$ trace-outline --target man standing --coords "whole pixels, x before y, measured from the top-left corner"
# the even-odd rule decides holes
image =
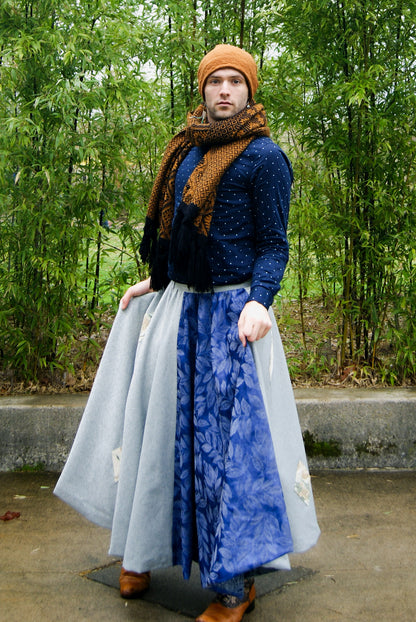
[[[142,259],[150,263],[152,277],[129,288],[123,298],[71,453],[55,493],[97,523],[112,529],[110,553],[124,557],[119,587],[124,598],[139,596],[149,586],[151,570],[180,563],[185,578],[189,578],[192,562],[198,562],[202,585],[217,592],[213,603],[196,619],[200,622],[238,621],[255,605],[254,571],[260,567],[289,568],[287,553],[307,550],[319,536],[304,449],[291,385],[276,323],[270,308],[281,281],[288,258],[287,223],[293,170],[285,154],[271,139],[263,106],[253,101],[258,84],[256,63],[249,53],[230,45],[218,45],[202,59],[198,72],[198,87],[204,103],[188,116],[187,126],[169,142],[152,190],[141,248]],[[84,475],[80,485],[81,463]]]

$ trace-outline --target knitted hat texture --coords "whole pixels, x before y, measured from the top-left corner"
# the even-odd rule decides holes
[[[200,63],[198,70],[198,88],[202,97],[204,97],[204,89],[207,78],[214,72],[220,69],[229,68],[235,69],[244,75],[248,84],[251,98],[254,96],[258,86],[257,71],[257,66],[253,57],[247,52],[237,47],[227,44],[219,44],[204,56]]]

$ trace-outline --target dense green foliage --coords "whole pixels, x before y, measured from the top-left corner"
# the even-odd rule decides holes
[[[416,298],[415,192],[415,136],[416,3],[352,0],[332,2],[313,0],[309,2],[282,3],[281,12],[278,18],[280,38],[285,50],[273,66],[282,87],[278,94],[284,129],[288,128],[298,157],[297,209],[294,224],[297,229],[299,271],[303,289],[309,276],[304,267],[312,253],[316,260],[316,272],[319,276],[324,299],[335,297],[342,321],[339,354],[339,361],[342,366],[347,359],[360,360],[376,367],[379,342],[388,337],[396,353],[396,363],[389,373],[391,382],[416,370],[416,338],[414,317]]]
[[[1,367],[32,380],[44,369],[70,369],[72,342],[99,322],[107,303],[114,306],[124,286],[146,274],[138,258],[141,225],[151,185],[165,142],[183,123],[186,113],[200,102],[195,77],[201,55],[216,44],[224,41],[245,47],[258,59],[261,82],[257,99],[265,104],[274,136],[290,154],[295,171],[290,234],[292,250],[289,274],[296,279],[300,308],[317,283],[324,304],[333,309],[339,321],[338,369],[353,361],[373,369],[380,365],[379,346],[387,341],[394,354],[394,365],[382,373],[392,384],[416,376],[416,306],[415,179],[415,58],[416,2],[352,0],[267,1],[263,0],[188,0],[181,2],[103,0],[3,0],[0,10],[0,351]]]

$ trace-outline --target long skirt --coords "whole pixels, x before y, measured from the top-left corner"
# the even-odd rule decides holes
[[[262,566],[289,568],[288,553],[305,551],[316,543],[319,533],[307,463],[293,393],[278,329],[271,310],[272,329],[263,339],[243,347],[238,337],[237,319],[248,298],[247,285],[218,287],[211,293],[198,293],[172,281],[165,291],[134,298],[116,317],[71,451],[54,493],[96,524],[111,529],[110,554],[122,557],[125,569],[141,572],[181,564],[185,578],[189,578],[192,561],[198,561],[202,586],[215,588],[232,578]]]

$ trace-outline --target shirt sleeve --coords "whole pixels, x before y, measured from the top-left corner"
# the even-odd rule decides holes
[[[272,304],[275,294],[279,291],[281,282],[289,256],[289,247],[287,237],[287,232],[291,187],[293,176],[291,164],[285,153],[274,142],[269,142],[258,151],[252,175],[253,209],[256,229],[255,233],[256,257],[252,277],[251,289],[249,299],[259,302],[267,308]]]

